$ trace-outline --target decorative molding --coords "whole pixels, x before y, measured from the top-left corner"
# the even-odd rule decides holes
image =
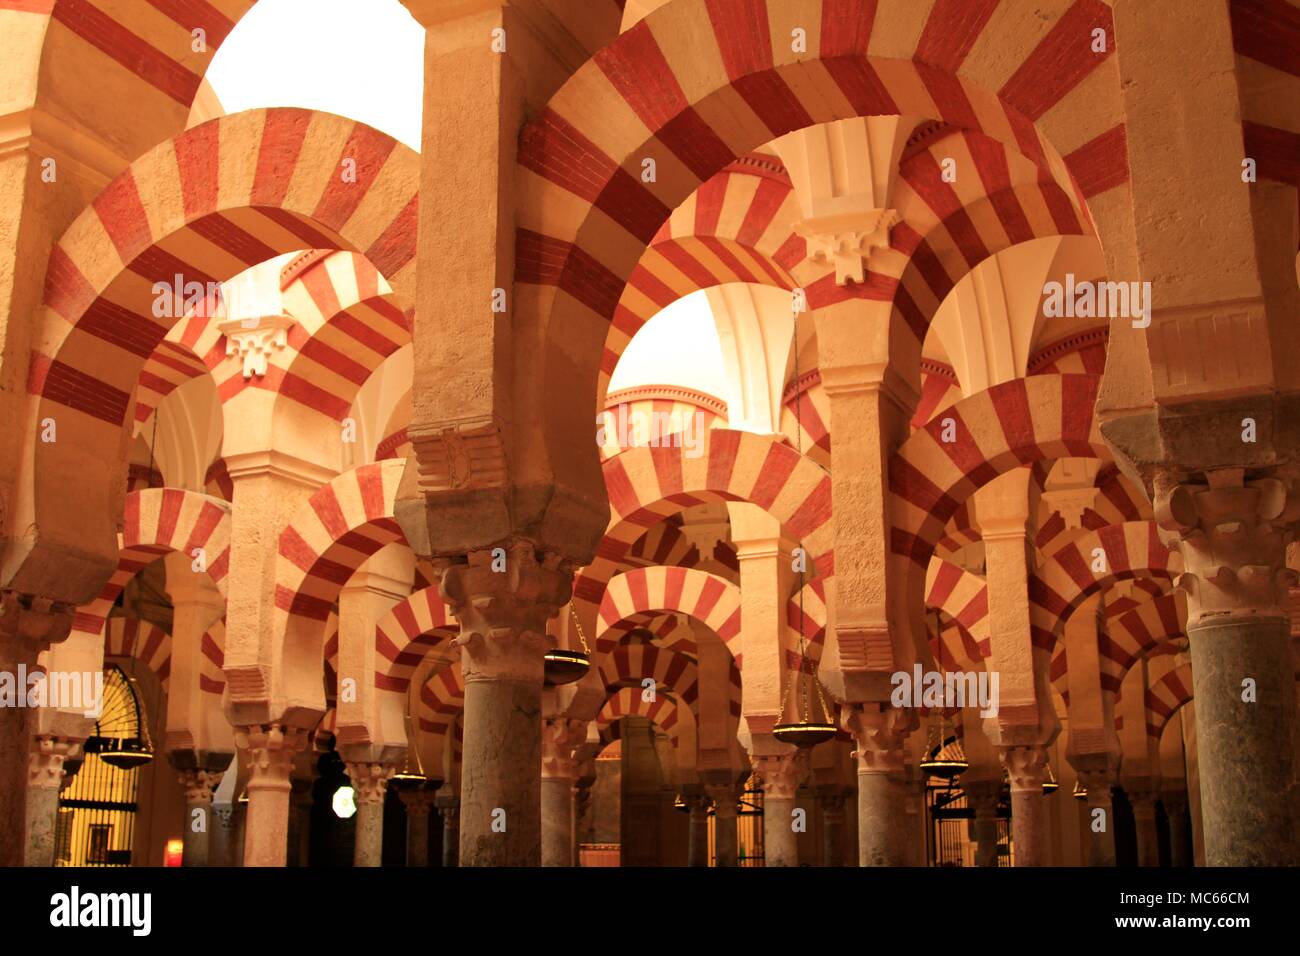
[[[218,324],[218,329],[226,338],[226,357],[239,356],[243,364],[242,370],[243,378],[247,380],[255,376],[259,378],[266,376],[270,355],[287,347],[287,331],[296,324],[296,319],[285,313],[254,318],[233,319]]]
[[[282,269],[280,275],[280,288],[283,292],[290,284],[299,279],[308,271],[338,251],[334,250],[312,249],[304,252],[288,262]]]
[[[1109,326],[1101,326],[1073,333],[1042,348],[1032,354],[1027,364],[1027,374],[1036,374],[1044,367],[1073,352],[1098,345],[1105,346],[1108,341]]]
[[[607,394],[605,405],[607,411],[622,404],[628,404],[639,401],[656,401],[671,400],[692,404],[725,417],[728,413],[728,406],[726,402],[706,393],[682,386],[668,385],[645,385],[618,390]]]

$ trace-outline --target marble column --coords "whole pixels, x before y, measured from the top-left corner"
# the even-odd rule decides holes
[[[714,803],[715,813],[714,837],[716,865],[720,867],[736,867],[738,863],[738,792],[735,784],[708,784],[705,789]]]
[[[403,789],[399,794],[405,808],[407,824],[406,867],[411,868],[425,868],[429,866],[428,846],[429,842],[429,818],[434,805],[435,796],[433,791],[425,789]]]
[[[1160,863],[1157,816],[1156,811],[1157,793],[1153,790],[1135,790],[1126,790],[1135,822],[1137,845],[1137,866],[1142,867],[1158,867]]]
[[[763,805],[764,845],[764,865],[768,867],[799,866],[797,836],[793,828],[796,792],[800,781],[802,762],[797,752],[756,756],[752,758],[753,768],[760,779],[764,797]],[[806,822],[808,808],[801,808]]]
[[[238,728],[235,737],[237,746],[246,752],[246,762],[249,772],[247,787],[248,802],[245,809],[243,866],[282,867],[286,865],[289,827],[290,779],[295,754],[306,748],[307,733],[300,728],[275,723]]]
[[[28,773],[26,791],[26,816],[24,866],[53,867],[55,860],[57,829],[57,811],[61,784],[64,776],[64,762],[80,748],[79,744],[60,737],[42,736],[31,740],[28,752]]]
[[[454,868],[459,865],[460,843],[460,822],[459,818],[460,804],[458,797],[439,794],[434,801],[440,815],[443,829],[442,834],[442,850],[441,867],[446,868]]]
[[[465,684],[459,863],[463,866],[535,866],[541,864],[541,728],[544,655],[552,639],[546,635],[546,624],[570,598],[572,574],[555,555],[539,556],[529,542],[513,543],[503,561],[490,550],[471,552],[467,564],[451,564],[444,572],[441,589],[462,629],[457,641]]]
[[[212,831],[214,824],[212,813],[213,793],[220,783],[223,773],[196,769],[180,770],[179,780],[185,794],[185,820],[182,835],[183,848],[182,865],[186,867],[210,865]]]
[[[240,853],[236,838],[237,828],[233,806],[229,804],[215,804],[211,807],[209,842],[209,865],[219,867],[231,867],[239,865]]]
[[[999,748],[999,756],[1010,777],[1011,807],[1011,834],[1014,864],[1018,867],[1044,866],[1049,864],[1048,810],[1042,791],[1042,785],[1046,777],[1048,760],[1046,748],[1040,745],[1016,745]]]
[[[289,851],[288,864],[299,867],[306,867],[310,865],[311,849],[311,827],[314,802],[314,780],[297,778],[291,778],[291,785],[288,847]]]
[[[876,704],[845,705],[841,710],[843,725],[853,735],[856,746],[854,753],[857,761],[859,866],[907,866],[912,862],[913,832],[907,810],[909,791],[904,771],[906,737],[918,724],[915,712]]]
[[[688,851],[688,867],[707,867],[709,863],[708,842],[708,811],[710,804],[709,798],[703,793],[686,793],[683,798],[687,805],[689,814]]]
[[[1168,829],[1170,853],[1170,867],[1175,868],[1185,868],[1193,865],[1190,843],[1187,824],[1188,800],[1184,792],[1164,791],[1160,799],[1165,811]]]
[[[817,800],[822,816],[822,865],[828,867],[841,867],[846,865],[844,845],[845,839],[845,812],[846,794],[844,788],[837,786],[826,786],[816,788]]]
[[[998,826],[997,807],[1001,783],[996,780],[981,781],[963,782],[963,788],[967,797],[967,801],[974,813],[972,833],[976,848],[976,867],[998,867]]]
[[[1087,810],[1085,819],[1086,865],[1093,867],[1112,867],[1116,865],[1116,848],[1114,832],[1112,790],[1115,783],[1115,774],[1113,770],[1097,770],[1081,769],[1078,773],[1080,782],[1087,792],[1086,803]]]
[[[574,866],[575,808],[574,793],[578,770],[575,749],[586,740],[587,722],[561,716],[543,719],[542,732],[542,770],[541,789],[542,837],[541,862],[543,866]]]
[[[398,769],[391,764],[376,762],[351,762],[346,764],[346,770],[354,789],[357,811],[355,818],[354,867],[378,867],[382,865],[384,808],[388,781]]]
[[[1269,476],[1247,481],[1241,468],[1207,472],[1206,484],[1184,483],[1156,487],[1156,519],[1181,557],[1185,570],[1178,583],[1188,592],[1187,634],[1190,645],[1206,864],[1210,866],[1285,866],[1299,863],[1291,798],[1294,773],[1296,705],[1288,585],[1294,575],[1285,568],[1285,546],[1300,519],[1300,500],[1287,481]]]

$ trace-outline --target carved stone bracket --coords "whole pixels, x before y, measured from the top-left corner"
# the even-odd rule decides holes
[[[0,591],[0,639],[25,643],[35,652],[43,649],[47,645],[64,641],[70,632],[75,611],[73,607],[49,599],[8,590]]]
[[[65,761],[75,756],[81,744],[66,738],[47,736],[35,737],[29,751],[28,766],[28,787],[43,789],[58,789],[63,779]]]
[[[242,374],[244,379],[266,376],[269,358],[274,352],[287,347],[287,331],[296,324],[296,319],[286,314],[231,320],[219,324],[218,329],[226,338],[226,357],[238,356],[242,362]]]
[[[868,211],[815,217],[796,224],[795,231],[807,240],[809,259],[834,266],[837,286],[864,282],[871,254],[877,250],[888,249],[890,244],[890,229],[901,220],[898,211],[890,209],[873,209]]]

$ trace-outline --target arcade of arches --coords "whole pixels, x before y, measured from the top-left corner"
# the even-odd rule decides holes
[[[228,865],[1279,865],[1299,862],[1295,529],[1300,526],[1300,217],[1300,2],[1270,0],[401,0],[425,34],[423,135],[418,152],[355,119],[289,106],[225,113],[204,72],[255,0],[0,0],[0,605],[0,863]],[[97,719],[59,680],[102,673],[112,705]],[[18,677],[45,670],[45,705],[25,707]],[[813,723],[828,724],[815,747],[788,742]]]

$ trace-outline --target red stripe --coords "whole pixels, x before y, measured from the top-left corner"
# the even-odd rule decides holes
[[[1231,0],[1229,7],[1234,46],[1236,52],[1294,76],[1300,76],[1300,10],[1284,0]]]
[[[1113,53],[1115,38],[1110,9],[1103,0],[1075,0],[1071,7],[1062,15],[999,92],[999,96],[1030,120],[1035,121],[1049,110]],[[1105,53],[1094,53],[1092,33],[1095,28],[1104,28],[1106,35]]]
[[[219,140],[220,122],[207,122],[177,138],[174,147],[181,181],[183,204],[187,220],[217,210],[219,183]]]
[[[415,257],[418,228],[418,195],[414,195],[365,253],[366,257],[380,272],[389,277],[394,276]]]
[[[876,0],[823,0],[819,49],[823,58],[865,56],[869,46],[877,4]]]
[[[298,164],[299,156],[313,116],[312,111],[292,108],[280,108],[267,111],[260,144],[250,201],[252,205],[281,206]]]
[[[128,394],[94,377],[60,361],[51,362],[44,378],[42,393],[43,398],[79,411],[116,427],[121,427],[125,420],[129,404]]]
[[[1000,0],[936,0],[917,46],[914,59],[937,67],[954,75],[963,63],[997,6]]]
[[[130,262],[137,255],[152,244],[153,238],[148,219],[132,173],[129,169],[111,182],[92,203],[98,217],[123,262]]]
[[[1129,176],[1125,126],[1121,124],[1101,134],[1064,157],[1065,162],[1084,196],[1091,197],[1128,181]]]
[[[375,181],[397,143],[392,138],[365,125],[355,124],[329,179],[328,184],[311,217],[337,231],[341,230],[354,213]],[[344,179],[345,172],[355,173],[355,179]],[[343,166],[350,161],[349,167]]]
[[[62,24],[75,34],[116,61],[130,72],[184,106],[190,107],[202,78],[128,30],[108,15],[85,0],[59,0],[52,12],[53,20]]]
[[[356,479],[365,511],[367,521],[390,516],[391,509],[386,504],[381,467],[374,465],[359,468],[356,472]]]

